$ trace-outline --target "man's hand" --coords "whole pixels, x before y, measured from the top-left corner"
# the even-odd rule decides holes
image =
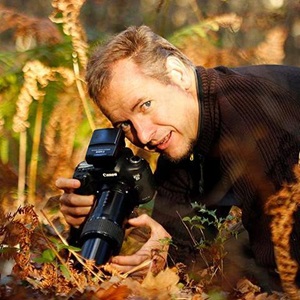
[[[170,234],[157,222],[149,216],[144,214],[136,218],[129,219],[128,224],[137,227],[149,227],[151,231],[150,238],[135,254],[127,256],[116,256],[111,259],[112,267],[116,268],[119,272],[125,273],[131,270],[147,260],[152,259],[151,265],[137,271],[133,274],[139,276],[146,274],[150,267],[156,269],[162,269],[165,265],[167,259],[168,249],[169,248],[168,244],[160,241],[166,238],[171,238]],[[80,187],[80,181],[76,179],[58,178],[56,182],[56,186],[64,191],[60,198],[61,210],[68,224],[74,227],[79,227],[84,222],[87,215],[89,214],[94,201],[94,195],[79,195],[74,193],[75,190]]]
[[[136,218],[129,219],[128,223],[133,226],[138,227],[150,227],[151,233],[149,240],[134,254],[129,256],[116,256],[111,259],[111,265],[119,271],[123,273],[129,272],[134,268],[138,266],[142,263],[147,260],[152,259],[152,265],[146,267],[133,273],[136,275],[145,275],[150,267],[155,269],[159,268],[161,269],[165,266],[167,258],[168,250],[169,246],[161,241],[166,238],[171,238],[170,234],[158,223],[148,215],[144,214]],[[159,261],[160,267],[156,266],[152,266]]]
[[[64,191],[60,198],[61,210],[65,218],[67,223],[74,227],[79,227],[84,221],[86,217],[89,213],[93,204],[94,200],[94,196],[92,195],[87,196],[83,195],[74,194],[75,189],[80,188],[80,181],[76,179],[58,178],[56,182],[56,187]]]

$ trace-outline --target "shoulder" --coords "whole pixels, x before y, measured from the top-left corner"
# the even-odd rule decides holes
[[[275,78],[279,76],[299,76],[300,74],[300,67],[284,65],[248,65],[250,66],[246,66],[232,67],[233,68],[222,66],[218,66],[214,68],[212,68],[218,72],[218,73],[223,74],[241,75],[245,75],[270,78],[270,79]]]
[[[222,66],[219,66],[214,69],[220,77],[239,77],[245,80],[256,80],[262,82],[276,85],[288,90],[299,91],[300,81],[300,68],[295,66],[281,65],[253,65],[249,66],[245,66],[230,68]]]

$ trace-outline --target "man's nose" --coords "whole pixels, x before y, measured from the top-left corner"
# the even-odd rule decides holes
[[[136,130],[137,137],[140,143],[141,143],[144,145],[148,144],[151,141],[152,135],[151,127],[149,123],[145,122],[137,122],[139,123],[134,125],[136,126],[134,126]]]

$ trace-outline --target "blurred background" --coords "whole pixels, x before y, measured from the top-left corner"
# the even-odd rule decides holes
[[[91,43],[122,30],[129,25],[137,25],[146,24],[162,35],[168,37],[178,30],[216,16],[221,15],[235,13],[242,19],[241,27],[234,32],[222,30],[218,33],[219,41],[218,46],[223,48],[234,47],[252,48],[265,39],[266,35],[272,28],[282,26],[287,32],[284,63],[298,65],[300,61],[300,4],[298,0],[200,0],[88,0],[86,1],[60,1],[64,2],[84,2],[80,14],[80,19],[88,37]],[[54,11],[50,0],[1,0],[1,6],[31,17],[46,18]],[[14,29],[8,24],[1,23],[1,50],[14,49],[13,39]]]
[[[59,193],[53,185],[58,176],[72,177],[75,167],[84,157],[92,130],[98,127],[110,126],[107,121],[88,99],[83,79],[85,67],[90,51],[110,36],[122,30],[128,26],[146,24],[155,31],[168,39],[189,56],[195,63],[208,67],[220,65],[232,66],[267,63],[272,64],[286,64],[300,66],[300,0],[127,0],[2,0],[0,6],[0,199],[3,208],[30,203],[42,208],[50,197]],[[155,169],[155,158],[143,153],[152,163]]]

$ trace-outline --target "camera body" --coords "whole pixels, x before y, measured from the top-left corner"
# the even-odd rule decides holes
[[[95,194],[95,201],[90,213],[83,225],[79,242],[81,246],[81,255],[87,259],[95,260],[96,265],[101,265],[106,263],[112,255],[117,255],[120,251],[124,238],[124,227],[128,219],[134,208],[155,198],[156,193],[154,177],[147,161],[140,157],[133,154],[132,149],[125,147],[125,138],[122,130],[113,128],[107,128],[103,129],[98,129],[94,131],[85,157],[86,161],[81,162],[76,168],[73,177],[81,181],[81,186],[74,193],[85,195]]]

